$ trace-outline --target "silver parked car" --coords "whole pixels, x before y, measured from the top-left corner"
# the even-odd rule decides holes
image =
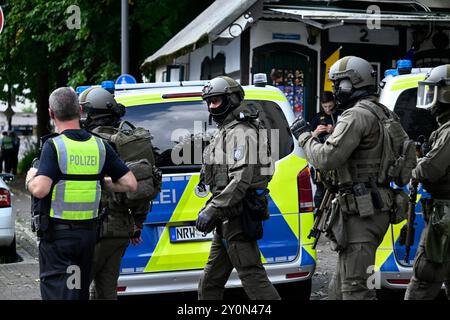
[[[7,183],[10,183],[15,177],[11,174],[5,173],[7,174],[0,174],[0,260],[3,260],[5,262],[11,262],[15,261],[16,257],[16,248],[15,225],[15,219],[16,221],[15,213],[12,206],[12,196],[13,196]]]

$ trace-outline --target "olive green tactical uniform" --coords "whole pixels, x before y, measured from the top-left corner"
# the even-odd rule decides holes
[[[247,294],[252,299],[280,299],[276,290],[269,280],[261,261],[259,248],[256,241],[247,241],[244,236],[240,218],[243,213],[243,200],[248,190],[253,189],[266,189],[271,176],[262,174],[257,152],[265,148],[257,148],[258,140],[255,129],[255,121],[235,121],[235,116],[243,107],[239,107],[228,115],[204,152],[204,162],[201,179],[209,186],[212,196],[205,207],[213,211],[218,220],[209,258],[199,283],[198,296],[200,300],[217,300],[223,298],[224,287],[234,267]],[[238,142],[227,149],[227,142],[233,141],[236,137]],[[244,132],[248,132],[248,140],[241,140]]]
[[[368,191],[372,190],[369,183],[369,176],[377,181],[383,149],[380,140],[380,125],[376,116],[360,103],[364,100],[369,100],[376,103],[376,97],[367,97],[357,102],[355,106],[348,109],[341,115],[331,136],[322,144],[319,140],[312,138],[310,132],[303,133],[299,138],[300,146],[304,149],[307,158],[311,165],[324,171],[336,170],[340,193],[334,201],[333,210],[338,213],[331,240],[339,254],[337,269],[330,283],[329,292],[329,299],[359,300],[364,299],[375,299],[375,292],[367,287],[367,280],[371,273],[369,268],[375,264],[375,253],[387,230],[390,218],[389,212],[393,202],[393,193],[387,183],[378,183],[378,188],[383,202],[380,210],[373,207],[370,192],[368,201],[361,203],[350,193],[345,197],[340,195],[347,193],[345,188],[356,183],[364,183]],[[372,215],[363,217],[361,209],[363,205],[370,208]]]
[[[431,151],[426,154],[419,162],[413,173],[414,178],[423,183],[425,189],[430,193],[434,203],[434,208],[430,217],[426,217],[426,225],[423,231],[414,262],[414,267],[413,276],[406,292],[405,299],[414,300],[434,299],[438,294],[444,282],[447,295],[450,299],[450,247],[449,243],[450,233],[450,121],[448,121],[432,134],[430,141],[432,144]]]
[[[117,299],[117,282],[120,272],[120,266],[122,257],[129,244],[129,240],[133,235],[135,225],[142,226],[150,209],[150,202],[143,203],[139,208],[133,210],[132,215],[124,200],[125,195],[120,193],[115,193],[104,191],[102,194],[102,208],[107,208],[107,213],[106,217],[102,219],[100,231],[100,241],[96,244],[92,270],[92,277],[93,283],[91,287],[91,299],[108,300],[112,300]],[[91,131],[98,134],[105,131],[105,127],[98,127]]]

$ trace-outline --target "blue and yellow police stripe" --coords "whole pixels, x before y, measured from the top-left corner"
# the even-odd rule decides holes
[[[265,222],[263,239],[259,241],[263,263],[289,262],[295,259],[301,253],[301,265],[314,265],[316,261],[316,251],[312,249],[312,240],[306,238],[313,224],[313,212],[298,214],[299,208],[296,176],[299,172],[307,166],[306,160],[292,154],[276,163],[276,171],[269,185],[271,218]],[[207,199],[197,197],[193,191],[199,180],[199,175],[195,174],[190,176],[187,182],[183,182],[182,194],[172,211],[170,218],[164,218],[157,212],[150,212],[147,221],[155,225],[147,224],[142,233],[145,247],[129,247],[122,263],[122,271],[132,269],[136,272],[150,272],[182,270],[203,268],[209,254],[210,242],[194,242],[174,243],[170,242],[169,226],[189,221],[194,221]],[[116,100],[127,107],[146,104],[167,103],[179,101],[200,101],[201,97],[163,99],[161,94],[144,94],[146,95],[118,96]],[[245,99],[252,100],[286,101],[286,97],[280,91],[262,90],[245,90]],[[273,239],[282,235],[284,242],[278,247]],[[127,262],[127,256],[134,258]],[[168,223],[163,226],[164,220]]]

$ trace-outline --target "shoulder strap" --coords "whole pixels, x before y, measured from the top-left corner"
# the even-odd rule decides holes
[[[355,107],[359,107],[368,110],[373,114],[380,120],[385,120],[383,119],[391,118],[389,116],[384,109],[385,107],[372,101],[364,99],[364,100],[359,101],[355,106]]]
[[[133,125],[133,124],[126,120],[122,121],[121,121],[118,127],[119,131],[123,131],[122,130],[125,125],[127,125],[133,130],[137,128]]]
[[[234,120],[230,122],[223,127],[224,130],[233,128],[234,127],[238,124],[241,123],[241,122],[237,120]]]
[[[107,128],[111,129],[112,131],[110,132],[106,132],[101,130],[105,128],[105,127],[100,126],[95,128],[90,131],[88,131],[89,133],[96,137],[108,141],[106,142],[111,142],[111,136],[117,133],[119,130],[116,128],[108,126]],[[112,132],[113,130],[116,132]]]

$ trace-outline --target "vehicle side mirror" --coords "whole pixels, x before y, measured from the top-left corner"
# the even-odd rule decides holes
[[[1,172],[0,177],[5,183],[12,183],[10,182],[14,181],[14,175],[9,173],[2,173]]]

